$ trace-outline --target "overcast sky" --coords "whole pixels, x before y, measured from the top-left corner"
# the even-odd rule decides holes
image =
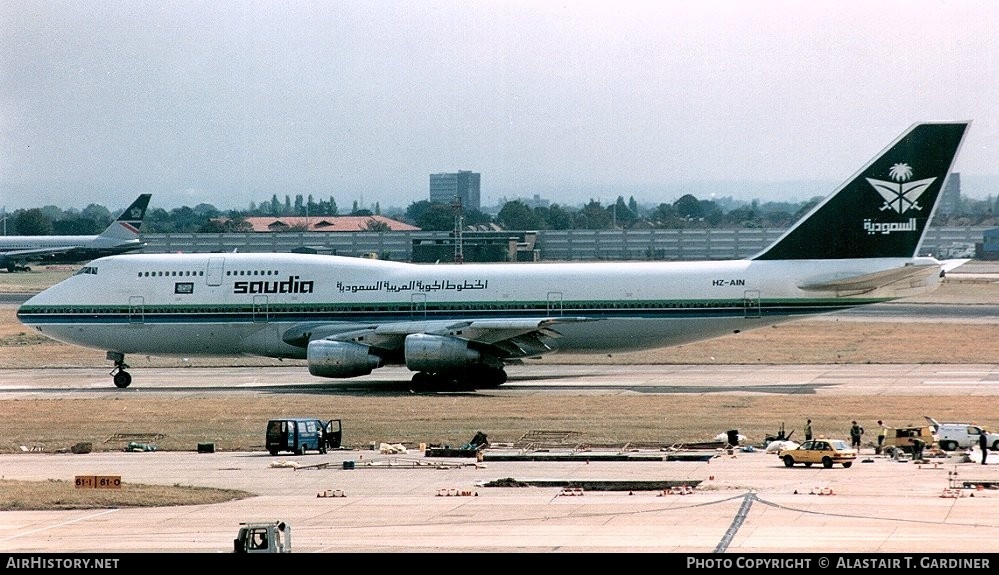
[[[841,183],[914,122],[973,120],[955,169],[962,172],[965,196],[997,195],[976,177],[995,173],[999,115],[999,2],[961,0],[609,2],[487,1],[75,1],[0,1],[0,206],[82,208],[92,203],[123,209],[140,192],[152,192],[152,208],[210,203],[222,209],[241,208],[278,196],[334,197],[339,206],[402,207],[428,198],[429,174],[462,170],[481,172],[483,204],[532,195],[570,206],[594,198],[608,205],[620,192],[646,203],[672,202],[685,192],[770,200],[792,189],[804,198],[830,193],[833,188],[802,189],[801,181]]]

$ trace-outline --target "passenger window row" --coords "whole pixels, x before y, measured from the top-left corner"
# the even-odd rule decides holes
[[[152,271],[138,272],[138,277],[142,278],[147,277],[181,277],[204,276],[204,271],[192,271],[189,270],[185,271]]]
[[[188,271],[150,271],[138,272],[138,277],[189,277],[194,276],[198,277],[206,275],[203,270],[195,271],[186,270]],[[275,270],[229,270],[225,272],[227,276],[276,276],[280,273]],[[96,268],[92,267],[85,267],[78,271],[77,274],[88,273],[93,274],[97,273]]]
[[[226,276],[265,276],[278,275],[278,271],[274,270],[228,270],[226,272]]]

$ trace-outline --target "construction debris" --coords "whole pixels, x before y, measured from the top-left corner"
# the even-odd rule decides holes
[[[571,481],[549,480],[521,481],[510,478],[506,478],[498,480],[479,484],[484,487],[558,487],[564,490],[569,489],[587,491],[665,491],[677,488],[693,490],[699,484],[701,480],[662,480],[638,481],[588,480],[577,480]]]
[[[478,453],[489,445],[487,435],[479,430],[471,441],[460,447],[456,448],[452,448],[446,445],[442,447],[428,447],[423,454],[427,457],[477,457]]]

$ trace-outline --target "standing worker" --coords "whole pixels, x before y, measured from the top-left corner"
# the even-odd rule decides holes
[[[887,433],[887,427],[882,420],[878,420],[879,432],[877,442],[877,446],[876,453],[879,454],[881,453],[883,446]]]
[[[913,453],[913,461],[923,461],[923,451],[925,446],[925,442],[917,437],[912,441]]]
[[[864,433],[864,429],[854,420],[850,429],[851,442],[851,446],[857,449],[859,453],[861,442],[861,437]]]
[[[812,440],[812,428],[811,424],[812,420],[808,419],[804,428],[804,436],[806,441]]]
[[[988,448],[988,439],[986,433],[982,428],[979,440],[979,445],[982,453],[981,456],[981,464],[984,465],[986,464]]]

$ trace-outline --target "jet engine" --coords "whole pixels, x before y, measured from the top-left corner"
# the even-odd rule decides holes
[[[382,358],[370,352],[370,347],[352,342],[346,342],[327,340],[315,340],[308,343],[307,354],[309,371],[313,376],[336,378],[347,378],[370,374],[372,370],[382,366]]]
[[[413,371],[438,372],[462,368],[477,364],[481,361],[481,354],[477,351],[468,347],[468,340],[444,336],[421,334],[410,334],[405,339],[405,361],[408,368]]]

